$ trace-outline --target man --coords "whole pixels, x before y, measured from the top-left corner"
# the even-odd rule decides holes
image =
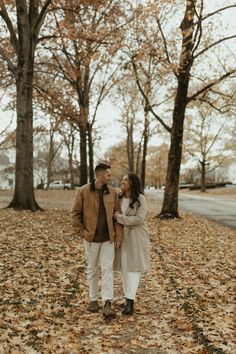
[[[72,208],[72,227],[76,234],[84,240],[84,247],[87,265],[87,277],[89,288],[89,297],[90,301],[88,309],[91,312],[98,312],[99,308],[98,301],[98,284],[99,262],[100,263],[102,278],[102,300],[104,305],[103,310],[103,314],[105,318],[111,318],[116,316],[115,311],[110,307],[113,299],[113,274],[114,246],[119,249],[122,238],[122,226],[117,223],[113,217],[114,212],[118,209],[118,199],[117,192],[111,187],[107,185],[111,178],[111,168],[108,164],[100,163],[95,167],[95,180],[91,183],[82,186],[77,192],[75,196]]]

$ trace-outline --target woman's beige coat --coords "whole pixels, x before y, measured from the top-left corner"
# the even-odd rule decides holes
[[[139,195],[140,207],[136,201],[132,210],[129,206],[124,214],[119,213],[117,216],[117,220],[120,224],[124,225],[124,236],[121,247],[121,254],[123,248],[127,248],[128,258],[127,271],[132,272],[139,272],[147,270],[149,268],[150,260],[149,250],[150,246],[149,234],[146,221],[147,207],[145,197],[141,194]],[[115,270],[119,270],[117,266]]]

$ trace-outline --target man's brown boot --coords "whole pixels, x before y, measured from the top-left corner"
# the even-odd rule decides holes
[[[108,319],[116,317],[116,313],[115,312],[111,307],[111,302],[110,300],[106,300],[105,303],[103,311],[103,314],[104,318]]]
[[[98,301],[90,301],[88,308],[89,313],[90,312],[94,312],[92,313],[98,312],[99,308]]]

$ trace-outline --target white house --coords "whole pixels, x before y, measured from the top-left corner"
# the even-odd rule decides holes
[[[234,159],[225,166],[220,167],[216,169],[215,174],[215,181],[218,182],[230,182],[234,184],[236,184],[236,159]]]
[[[0,157],[0,189],[13,189],[15,177],[15,168],[14,164],[12,164],[7,154],[1,154]]]

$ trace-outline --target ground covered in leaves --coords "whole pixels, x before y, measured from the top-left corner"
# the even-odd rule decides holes
[[[74,192],[70,191],[52,192],[40,191],[37,195],[40,205],[49,208],[43,212],[33,213],[26,211],[20,212],[7,209],[0,209],[0,255],[0,354],[41,354],[113,353],[158,354],[191,353],[206,354],[236,353],[235,318],[235,280],[236,232],[211,221],[181,213],[182,218],[178,220],[155,220],[151,211],[148,218],[151,238],[151,268],[142,279],[135,306],[135,315],[131,317],[121,316],[120,305],[123,301],[119,272],[115,274],[115,297],[114,306],[117,311],[117,318],[109,322],[105,322],[102,316],[102,309],[96,314],[91,314],[86,311],[87,303],[87,284],[85,276],[85,264],[82,246],[71,230],[69,209]],[[3,207],[10,197],[6,192],[0,196],[0,206]]]

